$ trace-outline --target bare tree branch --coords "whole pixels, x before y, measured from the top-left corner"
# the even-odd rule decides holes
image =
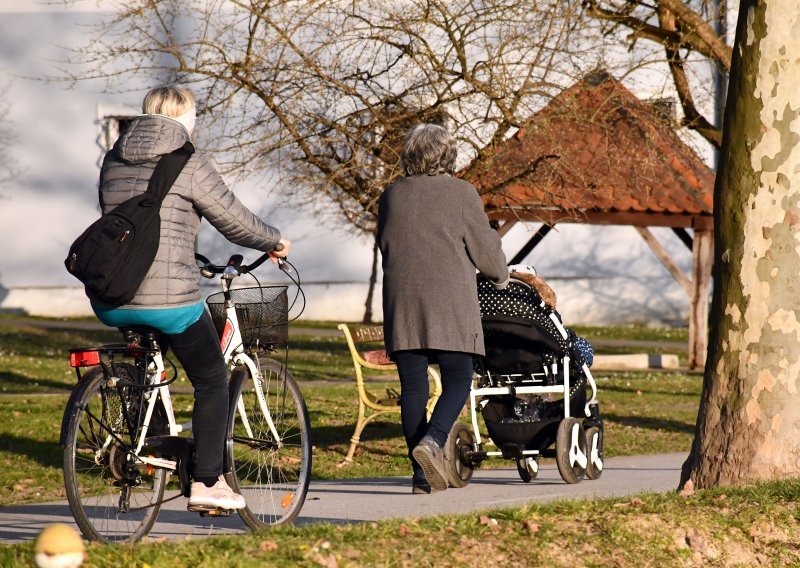
[[[674,86],[683,111],[683,125],[695,131],[717,149],[721,144],[721,131],[698,110],[686,71],[686,63],[693,51],[713,62],[726,72],[730,71],[732,50],[719,35],[712,24],[682,0],[656,0],[649,2],[634,0],[583,0],[587,15],[612,24],[613,29],[622,26],[631,30],[628,39],[632,47],[638,39],[646,39],[660,44],[664,50]],[[712,19],[719,19],[721,15],[712,11]]]
[[[73,59],[93,67],[87,75],[64,74],[68,79],[103,78],[116,88],[129,77],[176,80],[192,86],[201,101],[209,148],[220,152],[222,168],[253,174],[276,168],[282,181],[277,190],[288,199],[328,213],[334,211],[362,232],[374,231],[377,199],[385,185],[400,175],[399,157],[404,133],[415,123],[426,121],[446,122],[459,142],[463,163],[501,143],[568,81],[569,73],[580,74],[581,42],[570,43],[575,9],[555,0],[527,4],[509,0],[468,1],[414,0],[396,4],[375,0],[276,0],[269,2],[262,0],[131,0],[123,3]]]

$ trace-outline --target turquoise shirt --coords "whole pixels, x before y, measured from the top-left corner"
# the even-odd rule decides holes
[[[137,309],[108,307],[92,302],[92,307],[99,320],[108,326],[115,327],[145,326],[154,328],[167,335],[175,335],[181,333],[200,319],[204,310],[204,305],[202,301],[192,305],[172,308]]]

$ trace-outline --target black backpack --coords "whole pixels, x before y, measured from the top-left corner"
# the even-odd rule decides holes
[[[194,151],[193,145],[188,141],[183,147],[161,157],[149,181],[147,191],[122,203],[89,226],[73,243],[65,260],[66,269],[84,284],[91,297],[109,305],[118,306],[128,303],[135,295],[154,259],[158,249],[160,237],[160,208],[163,200]]]

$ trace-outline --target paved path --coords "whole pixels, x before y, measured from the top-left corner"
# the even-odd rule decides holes
[[[665,492],[674,490],[678,485],[681,467],[686,454],[663,454],[609,459],[602,477],[598,480],[569,485],[562,481],[554,464],[544,464],[537,479],[528,484],[521,482],[515,468],[477,470],[469,486],[428,495],[411,495],[409,477],[313,481],[297,524],[328,522],[341,523],[377,521],[386,519],[424,517],[447,513],[459,513],[557,500],[588,499],[627,495],[643,492]],[[154,538],[182,538],[241,533],[247,530],[238,516],[221,519],[202,518],[185,510],[185,500],[180,498],[165,505],[150,536]],[[10,544],[32,540],[45,525],[54,522],[74,524],[66,501],[13,507],[0,508],[0,540]]]

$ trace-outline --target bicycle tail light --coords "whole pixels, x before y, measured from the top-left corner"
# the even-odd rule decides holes
[[[70,351],[70,366],[74,368],[98,365],[100,361],[99,351],[95,350],[77,350],[73,351]]]

